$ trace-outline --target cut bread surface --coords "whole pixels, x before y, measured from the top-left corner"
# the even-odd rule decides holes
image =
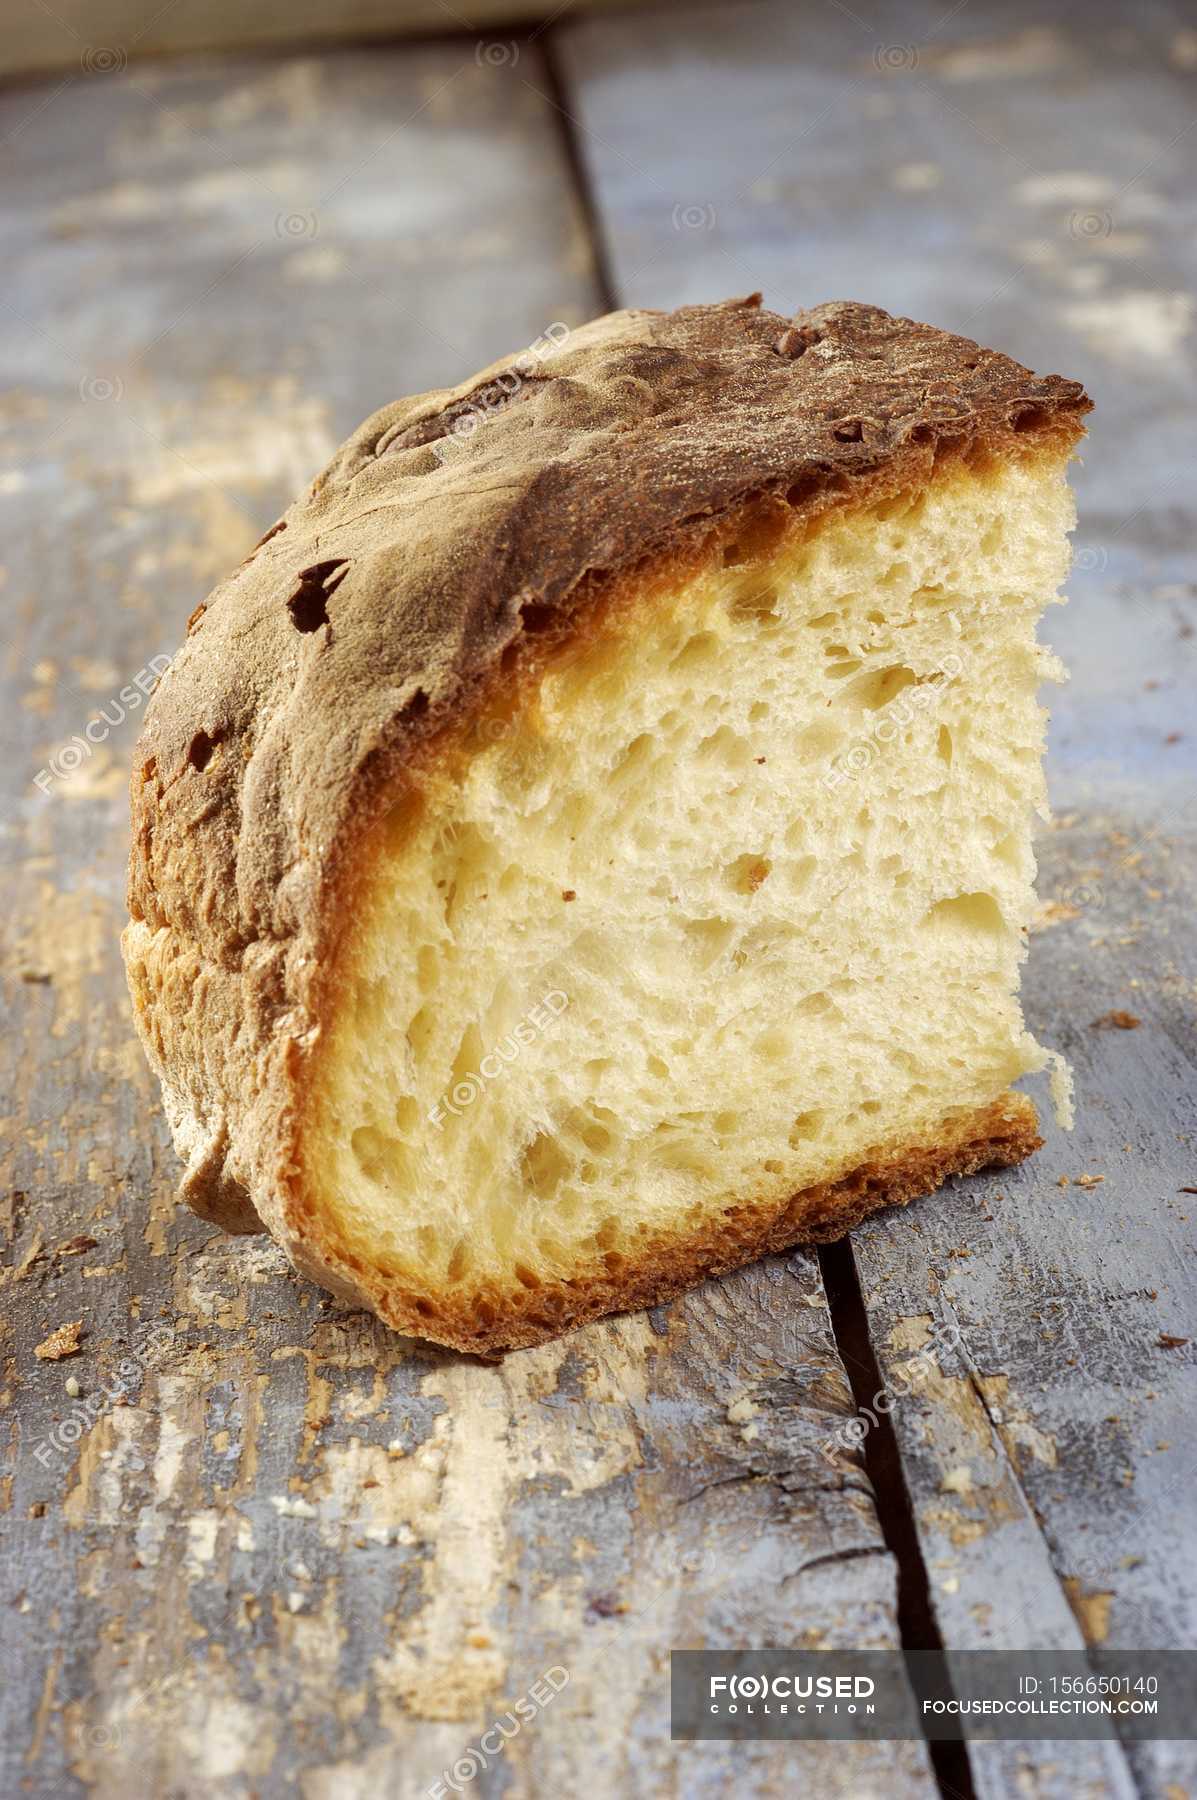
[[[1058,668],[1035,644],[1035,619],[1063,578],[1072,512],[1063,474],[1089,404],[1081,388],[966,340],[853,302],[833,302],[785,320],[751,297],[669,313],[621,312],[576,329],[542,358],[509,357],[455,389],[394,401],[365,422],[232,576],[200,608],[147,710],[132,777],[133,847],[124,949],[138,1029],[163,1091],[189,1206],[234,1231],[270,1229],[298,1268],[402,1330],[483,1352],[533,1343],[602,1312],[654,1302],[769,1249],[840,1234],[872,1209],[930,1191],[950,1173],[1018,1159],[1036,1145],[1035,1108],[1009,1085],[1047,1057],[1024,1030],[1016,993],[1034,869],[1029,826],[1044,804],[1037,682]]]
[[[868,1169],[880,1204],[919,1157],[963,1167],[983,1147],[995,1162],[1033,1146],[1034,1109],[1008,1086],[1046,1060],[1023,1026],[1016,992],[1035,875],[1030,820],[1045,809],[1038,683],[1058,666],[1035,642],[1036,619],[1064,577],[1072,509],[1061,454],[952,461],[928,488],[833,512],[806,529],[765,508],[696,569],[644,578],[479,715],[381,824],[337,975],[337,1005],[316,1058],[299,1162],[342,1257],[375,1271],[400,1320],[468,1344],[534,1340],[649,1263],[686,1263],[689,1276],[742,1257],[744,1240],[829,1235],[826,1190]]]

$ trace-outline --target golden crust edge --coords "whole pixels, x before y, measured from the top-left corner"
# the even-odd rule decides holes
[[[728,1202],[720,1221],[693,1234],[661,1235],[648,1241],[624,1272],[595,1270],[530,1291],[516,1282],[506,1289],[491,1285],[470,1296],[468,1306],[439,1309],[376,1278],[366,1264],[351,1269],[315,1219],[286,1246],[297,1267],[348,1300],[367,1306],[393,1329],[468,1353],[488,1355],[539,1345],[604,1316],[658,1305],[707,1280],[798,1245],[837,1241],[872,1213],[936,1192],[950,1176],[1021,1163],[1041,1145],[1036,1107],[1027,1095],[1009,1089],[997,1099],[958,1117],[934,1141],[878,1147],[848,1173],[792,1192]]]

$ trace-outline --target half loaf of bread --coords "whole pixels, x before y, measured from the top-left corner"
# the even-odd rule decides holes
[[[753,297],[673,312],[623,311],[547,338],[456,388],[395,402],[368,419],[236,573],[200,608],[148,711],[132,774],[133,846],[125,952],[139,1030],[162,1085],[191,1207],[235,1231],[270,1229],[302,1271],[401,1329],[469,1350],[529,1345],[610,1310],[652,1303],[769,1250],[839,1235],[871,1210],[933,1190],[948,1174],[1019,1160],[1037,1145],[1035,1108],[1009,1084],[1048,1059],[1022,1025],[1017,982],[1033,895],[1032,814],[1045,808],[1037,617],[1065,576],[1072,509],[1065,471],[1089,404],[1080,387],[943,332],[848,302],[780,318]]]

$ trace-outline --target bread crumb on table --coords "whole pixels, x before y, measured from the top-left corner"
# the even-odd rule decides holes
[[[973,1486],[971,1472],[965,1465],[949,1469],[940,1480],[940,1492],[962,1495],[970,1493]]]
[[[34,1355],[41,1360],[59,1360],[79,1352],[83,1322],[81,1318],[60,1326],[34,1347]]]

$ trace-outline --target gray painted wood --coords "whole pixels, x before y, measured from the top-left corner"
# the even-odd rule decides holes
[[[898,1392],[932,1323],[960,1334],[893,1412],[939,1630],[951,1646],[1191,1646],[1197,1639],[1197,1375],[1197,1271],[1194,1266],[1195,1115],[1193,886],[1197,871],[1197,760],[1194,749],[1194,164],[1197,151],[1197,46],[1190,10],[973,5],[953,10],[870,3],[853,6],[714,8],[695,13],[685,34],[654,14],[570,26],[566,55],[575,112],[621,301],[665,306],[760,288],[779,311],[833,297],[860,298],[940,323],[1086,382],[1099,407],[1076,481],[1081,518],[1069,608],[1050,617],[1045,634],[1074,671],[1071,686],[1052,694],[1050,770],[1057,820],[1040,848],[1044,928],[1032,937],[1024,999],[1031,1028],[1070,1057],[1077,1075],[1079,1125],[1068,1137],[1047,1122],[1043,1152],[1014,1174],[977,1178],[857,1231],[854,1249],[882,1377]],[[1186,1795],[1197,1790],[1193,1745],[985,1747],[970,1753],[978,1793]],[[1117,1008],[1141,1017],[1138,1030],[1095,1030],[1090,1022]]]
[[[202,6],[178,0],[56,0],[54,6],[43,4],[15,5],[0,15],[0,76],[60,71],[68,79],[86,79],[141,59],[189,52],[269,47],[288,50],[305,43],[325,45],[362,39],[493,30],[495,42],[510,43],[512,25],[524,20],[535,31],[544,19],[542,7],[524,0],[402,0],[339,0],[334,10],[319,0],[259,0],[251,7],[232,0],[203,0]],[[576,0],[589,7],[627,5],[630,0]]]
[[[72,91],[22,89],[0,98],[15,175],[4,191],[7,460],[0,469],[4,540],[4,1223],[3,1663],[0,1788],[7,1796],[419,1796],[549,1669],[570,1680],[468,1792],[771,1796],[792,1791],[796,1773],[821,1795],[934,1794],[925,1747],[674,1746],[668,1739],[668,1647],[695,1643],[896,1644],[895,1571],[860,1469],[831,1472],[818,1449],[851,1412],[816,1260],[774,1260],[659,1313],[605,1323],[494,1367],[419,1349],[295,1279],[270,1243],[228,1240],[173,1209],[175,1173],[154,1087],[131,1031],[116,947],[123,910],[127,767],[138,711],[119,721],[112,697],[180,638],[186,616],[360,417],[389,395],[446,380],[595,307],[590,250],[570,192],[536,54],[480,65],[466,45],[141,69]],[[79,1354],[54,1362],[34,1355],[51,1330],[81,1320]],[[104,707],[111,732],[64,775],[68,747]]]

